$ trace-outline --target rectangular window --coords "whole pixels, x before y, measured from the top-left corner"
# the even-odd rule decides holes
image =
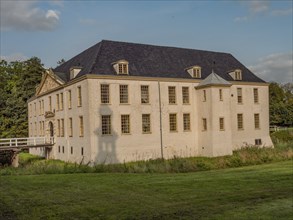
[[[120,103],[123,104],[127,104],[128,102],[128,85],[120,85]]]
[[[169,86],[168,89],[169,100],[169,104],[176,104],[176,87],[174,86]]]
[[[49,111],[53,112],[52,111],[52,100],[50,95],[49,97]]]
[[[203,131],[206,131],[207,129],[207,120],[208,119],[204,118],[202,120]]]
[[[71,145],[71,154],[73,154],[73,147]]]
[[[175,114],[169,114],[169,123],[170,131],[172,132],[176,132],[177,130],[177,115]]]
[[[37,112],[36,102],[35,104],[34,102],[34,116],[36,116]]]
[[[78,88],[78,107],[81,107],[82,105],[82,99],[81,86],[76,87]]]
[[[238,130],[242,130],[243,128],[243,114],[237,114],[237,124]]]
[[[262,140],[260,139],[255,139],[255,145],[262,145]]]
[[[60,105],[59,94],[56,94],[56,110],[57,112],[60,108],[59,103]]]
[[[34,134],[36,135],[34,135],[36,138],[37,134],[37,122],[35,122],[35,127],[34,125],[35,130]]]
[[[149,86],[147,85],[141,85],[141,103],[144,104],[149,103]]]
[[[254,103],[258,103],[259,102],[258,89],[259,88],[255,88],[253,89],[254,99]]]
[[[242,88],[237,88],[237,102],[240,104],[244,103],[241,101],[243,101],[242,94]]]
[[[188,113],[184,113],[183,116],[183,130],[186,131],[190,131],[191,130],[190,121],[190,114]]]
[[[203,100],[205,103],[206,99],[206,90],[203,90]]]
[[[61,119],[61,137],[64,137],[64,119]]]
[[[124,134],[129,134],[130,132],[130,116],[128,115],[121,115],[121,133]]]
[[[255,129],[260,129],[260,121],[259,114],[254,114],[254,121]]]
[[[220,118],[219,119],[219,128],[222,132],[225,128],[224,125],[225,127],[224,122],[224,118],[222,117]]]
[[[45,136],[45,122],[43,120],[42,124],[43,130],[43,136]]]
[[[58,151],[60,154],[60,146],[58,146]]]
[[[223,94],[222,89],[219,89],[219,100],[222,101],[223,101]]]
[[[60,110],[63,110],[64,104],[63,97],[63,93],[60,93]]]
[[[110,102],[110,96],[109,85],[107,84],[101,84],[101,103],[105,104],[109,104]]]
[[[151,131],[151,127],[150,114],[142,114],[142,133],[150,133]]]
[[[128,74],[128,71],[127,64],[123,64],[122,63],[118,64],[118,73],[121,74]]]
[[[44,107],[44,100],[42,100],[42,114],[44,115],[45,112]]]
[[[42,104],[40,100],[39,102],[39,115],[43,114],[42,113]]]
[[[110,135],[111,133],[111,115],[102,115],[102,135]]]
[[[84,136],[84,127],[83,116],[79,116],[79,120],[80,124],[79,122],[80,133],[79,136],[82,137]]]
[[[71,109],[72,107],[72,99],[71,90],[68,90],[68,109]]]
[[[62,153],[64,153],[65,152],[64,147],[63,145],[62,147]]]
[[[57,119],[57,137],[60,137],[60,121],[61,120]]]
[[[183,104],[189,104],[190,103],[189,100],[189,87],[182,87],[182,96]]]
[[[72,118],[69,118],[69,128],[68,133],[69,137],[72,137],[73,135],[73,129]]]
[[[81,147],[81,154],[83,157],[84,153],[84,149],[85,148]]]

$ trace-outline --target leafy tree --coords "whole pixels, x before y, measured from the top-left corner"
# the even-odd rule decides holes
[[[27,101],[34,95],[36,87],[40,82],[42,74],[44,71],[43,65],[39,58],[34,57],[26,61],[21,62],[19,61],[7,63],[6,61],[2,60],[0,63],[0,137],[24,137],[28,135]]]

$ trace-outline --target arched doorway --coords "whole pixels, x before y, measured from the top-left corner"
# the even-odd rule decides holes
[[[52,144],[54,144],[54,127],[53,122],[50,121],[48,124],[49,132],[49,142]],[[52,148],[47,147],[45,153],[45,155],[46,159],[50,159],[51,157],[52,152]]]

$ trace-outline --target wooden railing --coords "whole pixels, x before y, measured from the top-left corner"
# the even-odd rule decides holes
[[[16,149],[33,147],[44,146],[49,146],[54,144],[54,138],[52,137],[49,138],[45,137],[30,137],[28,138],[12,138],[0,139],[0,150],[11,149],[16,148]]]

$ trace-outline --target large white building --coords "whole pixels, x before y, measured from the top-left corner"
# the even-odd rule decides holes
[[[37,136],[54,137],[54,145],[49,152],[49,157],[66,161],[90,163],[116,163],[162,157],[167,158],[175,157],[231,155],[233,150],[249,145],[273,146],[269,135],[269,121],[268,84],[256,76],[230,54],[188,49],[109,41],[104,40],[95,45],[54,69],[47,70],[43,77],[34,97],[29,100],[29,137]],[[30,149],[30,153],[37,154],[44,154],[43,149]]]

